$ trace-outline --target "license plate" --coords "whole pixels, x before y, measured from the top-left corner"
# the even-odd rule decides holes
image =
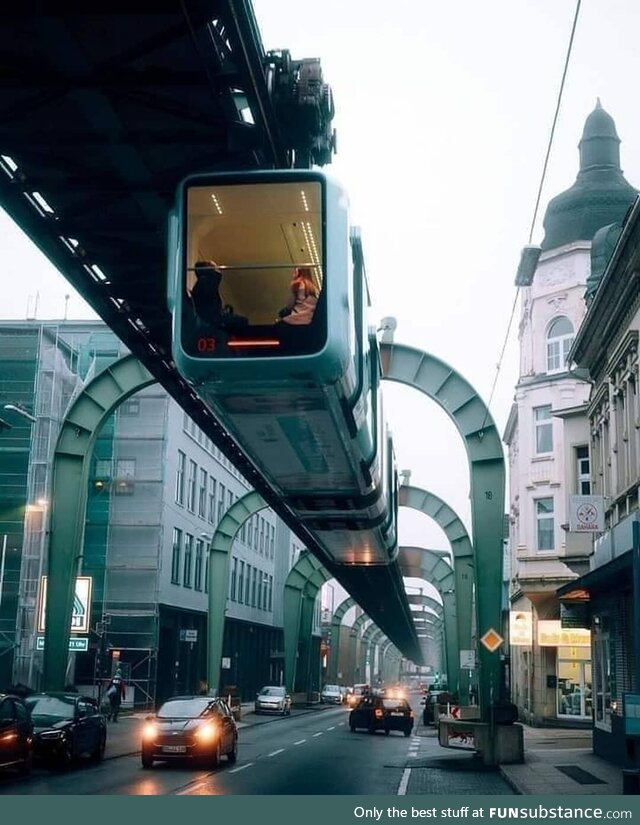
[[[182,745],[172,745],[168,746],[162,746],[162,752],[167,753],[186,753],[186,746]]]
[[[404,715],[403,713],[399,712],[392,712],[390,715],[393,717],[403,717]]]

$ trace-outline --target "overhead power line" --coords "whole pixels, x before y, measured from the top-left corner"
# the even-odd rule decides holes
[[[552,123],[542,171],[529,232],[528,243],[531,244],[545,180],[559,113],[576,30],[582,0],[577,0],[574,17],[565,60]],[[516,290],[504,340],[496,368],[496,372],[487,405],[487,415],[490,408],[499,376],[517,305],[519,294],[518,290]],[[486,417],[483,426],[486,422]]]

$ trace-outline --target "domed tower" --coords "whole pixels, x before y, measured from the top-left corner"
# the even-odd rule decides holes
[[[568,357],[576,333],[585,314],[585,289],[594,290],[618,236],[619,226],[637,193],[625,179],[620,166],[620,142],[614,122],[598,101],[594,110],[587,116],[579,146],[580,166],[574,185],[549,201],[544,220],[544,240],[541,247],[526,248],[515,280],[523,302],[519,330],[520,370],[514,401],[504,437],[509,449],[510,536],[513,574],[510,591],[511,609],[532,614],[532,625],[541,620],[560,622],[560,604],[555,590],[588,570],[591,541],[590,536],[565,530],[570,520],[568,505],[571,495],[589,495],[591,490],[589,421],[585,411],[591,386],[571,371]],[[565,673],[589,668],[588,659],[574,660],[565,645],[540,645],[533,634],[528,648],[512,646],[512,682],[516,702],[523,717],[539,725],[558,716],[566,725],[588,721],[590,709],[581,697],[575,708],[566,701],[561,685],[566,684]],[[556,688],[546,677],[551,673],[556,675]]]
[[[576,181],[570,188],[553,198],[548,205],[544,220],[545,237],[541,247],[543,251],[554,249],[575,241],[591,241],[598,230],[603,226],[621,222],[627,210],[635,198],[637,192],[624,178],[620,165],[619,139],[613,118],[603,109],[598,98],[597,105],[587,118],[579,145],[580,157],[580,167]]]

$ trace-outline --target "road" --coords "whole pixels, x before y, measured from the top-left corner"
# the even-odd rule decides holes
[[[418,726],[409,739],[399,733],[371,735],[365,732],[351,733],[348,726],[348,710],[338,707],[285,718],[275,718],[265,723],[242,728],[239,732],[239,759],[234,767],[224,763],[214,771],[176,764],[158,764],[151,770],[142,770],[138,755],[120,756],[96,765],[87,762],[65,773],[38,768],[26,779],[5,775],[0,779],[0,794],[98,794],[153,795],[350,794],[479,793],[510,794],[511,790],[497,773],[483,771],[474,765],[469,755],[439,749],[433,730]],[[121,720],[123,725],[134,723]]]

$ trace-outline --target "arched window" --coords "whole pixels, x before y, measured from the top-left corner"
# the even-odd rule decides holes
[[[567,359],[574,337],[574,328],[568,318],[563,316],[555,319],[550,326],[547,335],[547,373],[555,373],[565,371],[567,367]]]

